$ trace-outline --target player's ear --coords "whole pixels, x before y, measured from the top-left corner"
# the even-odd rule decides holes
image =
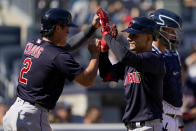
[[[153,36],[150,34],[148,34],[147,37],[146,41],[147,39],[147,43],[152,43],[153,41]]]
[[[55,30],[55,31],[59,32],[60,31],[62,27],[60,25],[56,25]]]
[[[153,35],[149,34],[148,37],[147,41],[148,40],[149,41],[153,41]]]

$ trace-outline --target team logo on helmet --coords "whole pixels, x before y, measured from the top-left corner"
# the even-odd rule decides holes
[[[131,20],[128,26],[128,28],[131,28],[132,24],[136,21],[132,20]]]
[[[160,25],[165,25],[170,26],[165,23],[166,20],[171,21],[172,21],[174,25],[174,22],[176,24],[178,28],[181,28],[180,24],[174,19],[170,17],[163,15],[159,15],[159,18],[160,22],[157,21],[157,24]],[[164,21],[164,19],[165,19],[165,20]]]
[[[128,28],[131,28],[132,24],[132,22],[130,22],[128,26]]]

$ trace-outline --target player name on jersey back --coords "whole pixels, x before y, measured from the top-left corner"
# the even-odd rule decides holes
[[[32,56],[36,58],[40,58],[39,57],[44,49],[43,47],[39,46],[29,42],[29,44],[28,42],[25,48],[24,53],[25,54],[27,54]]]

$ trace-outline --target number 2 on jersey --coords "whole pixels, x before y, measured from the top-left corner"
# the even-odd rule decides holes
[[[23,63],[24,66],[26,66],[22,68],[20,72],[20,76],[19,81],[20,82],[24,84],[27,84],[28,79],[27,81],[27,79],[23,77],[24,73],[27,73],[30,69],[32,64],[31,59],[32,58],[26,58]]]

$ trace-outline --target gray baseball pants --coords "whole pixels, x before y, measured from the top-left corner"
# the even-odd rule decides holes
[[[136,122],[136,127],[133,129],[129,129],[128,127],[128,131],[162,131],[162,123],[160,119],[154,119],[156,120],[146,121],[144,126],[140,126],[140,122]]]
[[[25,101],[18,97],[14,103],[7,112],[3,119],[3,127],[4,131],[52,131],[51,127],[50,126],[48,117],[49,113],[47,110],[42,107],[30,104],[30,103]]]

